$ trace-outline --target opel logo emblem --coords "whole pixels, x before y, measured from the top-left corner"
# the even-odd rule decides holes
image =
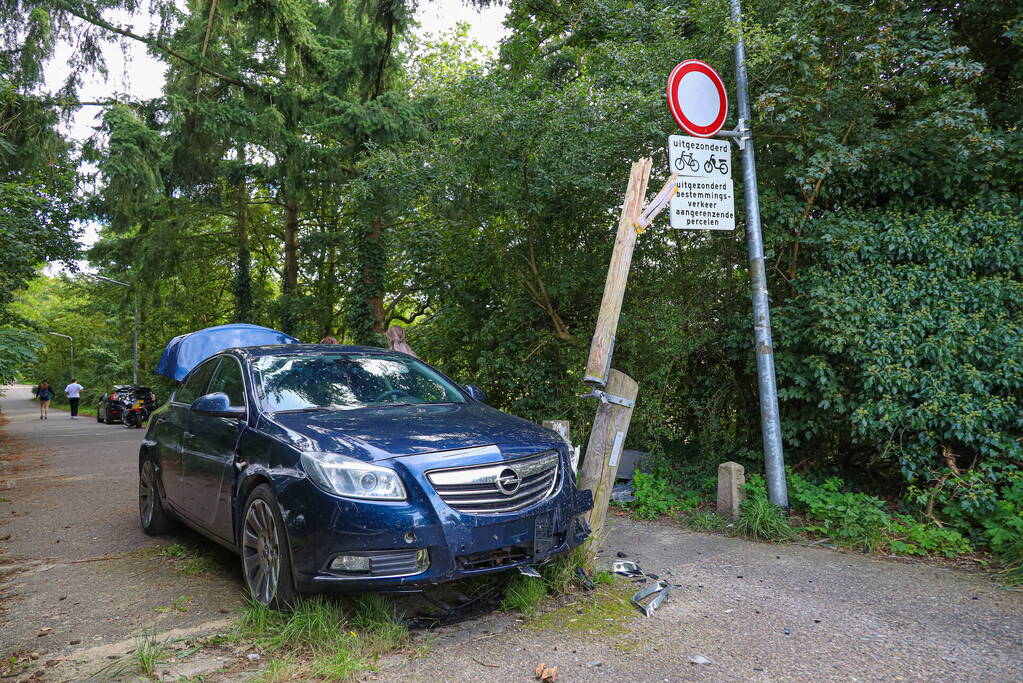
[[[510,468],[505,468],[498,476],[496,482],[497,486],[502,493],[508,496],[513,495],[519,488],[521,483],[521,479],[516,471]]]

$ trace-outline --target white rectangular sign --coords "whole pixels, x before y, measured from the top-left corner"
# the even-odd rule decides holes
[[[693,178],[681,177],[679,181],[679,191],[671,201],[669,208],[669,222],[671,228],[698,230],[735,230],[734,190],[732,179]]]
[[[682,176],[731,179],[731,149],[727,140],[718,140],[678,135],[671,135],[668,139],[669,172]]]

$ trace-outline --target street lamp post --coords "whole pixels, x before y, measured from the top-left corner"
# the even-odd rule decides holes
[[[73,337],[69,335],[62,334],[54,332],[46,332],[49,334],[63,338],[67,338],[70,342],[70,372],[71,378],[75,378],[74,367],[73,342]]]
[[[138,335],[139,321],[138,298],[137,292],[134,292],[133,299],[133,313],[134,317],[133,338],[133,384],[138,386]],[[131,289],[131,285],[104,276],[93,274],[86,274],[89,276],[107,282],[125,287]]]

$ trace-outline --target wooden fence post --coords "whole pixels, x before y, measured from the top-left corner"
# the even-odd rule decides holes
[[[637,236],[636,222],[643,208],[652,162],[651,158],[643,158],[633,164],[623,204],[616,238],[607,276],[603,295],[584,377],[586,383],[602,388],[608,380],[608,373],[626,285]]]
[[[616,370],[610,370],[604,397],[600,399],[582,467],[579,488],[592,491],[594,503],[588,517],[592,533],[587,552],[590,562],[605,539],[603,528],[613,485],[632,416],[634,403],[638,394],[638,383],[627,375]]]

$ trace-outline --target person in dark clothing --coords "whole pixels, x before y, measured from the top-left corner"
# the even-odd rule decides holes
[[[40,420],[48,419],[48,408],[53,396],[53,391],[49,384],[48,380],[44,379],[38,386],[35,392],[40,403]]]

